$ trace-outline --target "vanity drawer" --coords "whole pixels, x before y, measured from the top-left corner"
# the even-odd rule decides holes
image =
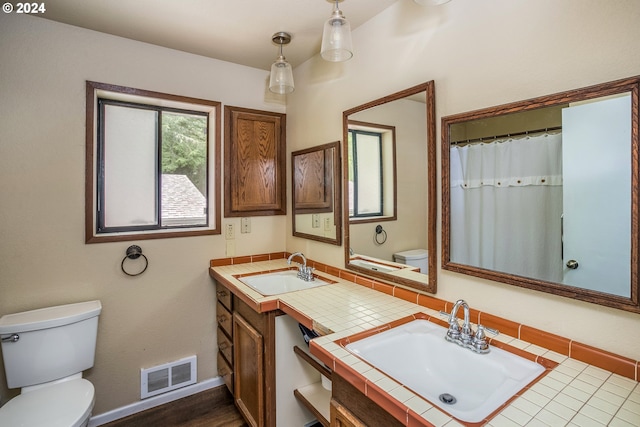
[[[232,395],[234,391],[233,370],[225,359],[221,352],[218,352],[217,356],[217,360],[218,374],[221,376]]]
[[[217,314],[217,321],[219,326],[228,336],[232,337],[232,330],[233,326],[232,319],[232,315],[219,301],[216,306]]]
[[[230,311],[234,310],[233,309],[232,304],[232,293],[225,287],[219,283],[216,283],[216,294],[218,301]]]
[[[233,346],[232,342],[223,330],[219,326],[217,333],[217,341],[219,350],[225,358],[229,365],[232,365],[233,357]]]

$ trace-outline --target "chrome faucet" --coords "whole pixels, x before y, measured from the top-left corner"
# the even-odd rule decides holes
[[[306,263],[307,263],[306,257],[300,252],[295,252],[288,257],[287,262],[290,266],[293,258],[297,256],[303,259],[303,263],[299,265],[297,277],[305,281],[313,281],[314,277],[313,272],[314,268],[310,267],[307,267]]]
[[[451,313],[441,312],[443,314],[449,316],[448,322],[449,326],[445,339],[450,342],[455,343],[463,347],[468,348],[477,353],[483,354],[488,353],[490,349],[486,339],[485,331],[488,331],[495,335],[499,334],[499,331],[479,324],[475,333],[470,325],[470,312],[469,305],[461,299],[456,302],[451,311]],[[462,307],[464,311],[464,318],[462,327],[460,327],[457,316],[458,311]]]

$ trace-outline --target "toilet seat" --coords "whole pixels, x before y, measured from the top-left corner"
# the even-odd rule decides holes
[[[80,378],[47,386],[18,395],[0,408],[0,425],[4,426],[27,427],[81,427],[89,417],[93,408],[95,400],[94,386],[87,380]]]

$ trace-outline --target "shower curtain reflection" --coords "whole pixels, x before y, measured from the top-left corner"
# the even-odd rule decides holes
[[[450,151],[451,181],[451,261],[457,263],[555,282],[562,281],[562,243],[561,239],[562,191],[562,137],[560,133],[485,143],[452,146]]]

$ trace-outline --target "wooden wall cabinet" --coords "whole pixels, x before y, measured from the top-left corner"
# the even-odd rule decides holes
[[[276,427],[275,379],[275,318],[280,311],[273,311],[265,313],[258,313],[234,295],[223,285],[217,282],[216,287],[217,296],[218,342],[218,372],[233,395],[236,406],[251,427]]]
[[[302,150],[295,155],[292,154],[293,178],[293,207],[294,213],[316,213],[331,212],[333,209],[333,176],[334,172],[333,165],[333,149],[325,149],[312,151],[306,150]]]
[[[286,215],[286,115],[278,113],[225,106],[225,151],[224,155],[225,167],[225,217],[235,217],[278,215]]]

